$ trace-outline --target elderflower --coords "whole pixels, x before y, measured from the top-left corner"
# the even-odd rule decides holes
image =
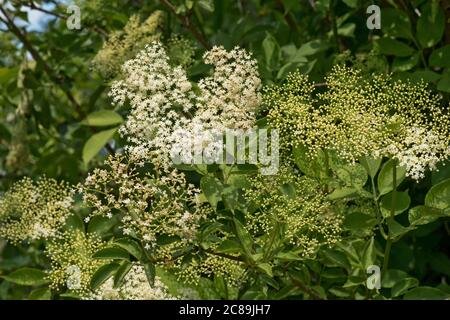
[[[267,176],[259,175],[251,179],[251,187],[245,190],[247,199],[261,208],[256,212],[246,215],[247,227],[251,232],[269,234],[275,226],[277,222],[286,225],[285,236],[289,242],[301,250],[300,255],[309,257],[316,253],[319,247],[324,245],[331,246],[339,240],[342,227],[343,218],[336,205],[326,199],[326,193],[320,189],[320,185],[317,181],[306,176],[299,176],[291,167],[285,166],[280,169],[278,176]]]
[[[68,216],[70,215],[73,201],[73,193],[67,184],[62,182],[60,183],[53,179],[42,178],[35,182],[27,177],[13,185],[13,187],[0,198],[0,236],[13,243],[16,243],[24,240],[29,241],[48,238],[55,237]]]
[[[186,71],[181,66],[173,66],[161,43],[154,42],[133,59],[126,62],[122,68],[124,78],[113,83],[110,94],[115,104],[122,105],[128,101],[131,108],[127,121],[119,131],[131,144],[125,148],[138,159],[149,159],[167,170],[172,164],[170,154],[175,149],[189,149],[192,139],[180,140],[180,136],[192,137],[199,132],[212,129],[222,133],[227,129],[250,129],[255,123],[255,113],[262,100],[259,90],[261,83],[257,70],[257,64],[246,51],[236,48],[229,52],[221,47],[215,47],[204,55],[205,63],[213,65],[212,75],[201,80],[194,86],[188,79]]]
[[[195,237],[199,223],[203,215],[197,211],[197,206],[195,202],[195,197],[200,191],[192,186],[187,185],[184,174],[176,170],[164,174],[157,178],[156,174],[149,172],[143,173],[139,171],[140,166],[135,163],[133,157],[127,154],[123,155],[117,154],[108,158],[105,164],[106,168],[102,169],[98,168],[94,170],[80,187],[83,194],[84,203],[93,209],[92,214],[110,217],[117,215],[121,216],[123,234],[128,235],[134,234],[143,240],[144,246],[152,246],[156,242],[157,236],[162,235],[176,236],[181,238],[182,243],[191,242]]]
[[[79,230],[70,230],[65,232],[57,238],[52,240],[47,246],[46,253],[51,262],[51,270],[47,278],[50,280],[50,288],[55,289],[60,289],[65,286],[70,290],[78,292],[88,292],[91,278],[95,271],[107,261],[92,258],[93,254],[105,246],[106,243],[101,240],[96,234],[86,234]]]
[[[160,39],[161,35],[159,28],[162,26],[164,19],[162,11],[154,11],[142,24],[138,15],[131,16],[123,30],[114,32],[109,35],[108,39],[104,44],[102,49],[96,55],[92,62],[93,67],[101,73],[105,77],[111,77],[116,75],[124,61],[132,57],[148,43]]]
[[[114,285],[114,281],[111,277],[97,289],[85,296],[84,299],[89,300],[173,300],[176,298],[169,294],[168,289],[159,277],[155,277],[154,285],[150,286],[143,266],[139,264],[134,264],[125,276],[121,285],[117,289]]]
[[[336,65],[326,78],[327,88],[325,92],[315,94],[313,85],[308,81],[307,77],[297,73],[289,75],[285,84],[267,89],[265,96],[266,104],[269,108],[268,119],[270,125],[279,129],[284,150],[301,145],[306,146],[309,150],[309,156],[314,156],[321,150],[334,150],[340,158],[354,163],[364,156],[385,156],[397,159],[408,168],[408,175],[415,179],[423,178],[425,169],[434,169],[437,163],[449,157],[448,147],[450,140],[450,116],[447,108],[442,107],[440,97],[431,93],[425,83],[412,84],[408,82],[394,81],[389,75],[381,74],[366,75],[359,69]]]

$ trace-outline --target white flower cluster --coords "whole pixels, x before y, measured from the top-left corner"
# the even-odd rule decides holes
[[[176,298],[170,295],[166,286],[160,279],[159,277],[155,277],[155,281],[153,287],[149,285],[143,266],[135,263],[125,277],[122,285],[117,288],[114,287],[114,282],[112,278],[110,278],[96,290],[92,293],[83,298],[89,300],[175,300]]]
[[[215,47],[204,55],[205,63],[212,64],[215,68],[211,76],[204,78],[194,85],[189,81],[185,70],[170,65],[168,56],[160,43],[155,42],[139,53],[135,59],[127,61],[123,67],[124,79],[115,82],[109,94],[115,103],[121,105],[129,102],[131,110],[126,123],[120,131],[132,145],[126,147],[130,153],[142,158],[152,158],[164,168],[170,167],[170,152],[174,143],[180,143],[180,132],[199,132],[212,128],[222,132],[226,129],[248,129],[253,126],[255,119],[255,111],[262,101],[259,91],[261,84],[257,70],[257,64],[245,50],[236,48],[229,52],[221,47]],[[188,139],[184,139],[185,143],[193,143]]]
[[[437,135],[432,132],[420,127],[412,127],[407,129],[405,139],[398,144],[391,144],[379,153],[389,155],[393,158],[398,160],[400,165],[406,167],[406,175],[415,180],[424,179],[426,170],[436,170],[439,163],[444,159],[450,157],[450,147],[447,140],[443,140]]]

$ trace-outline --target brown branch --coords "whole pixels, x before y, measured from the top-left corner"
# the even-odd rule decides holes
[[[191,20],[189,15],[181,15],[177,14],[176,9],[176,7],[168,0],[161,0],[162,3],[171,11],[175,14],[175,15],[180,21],[191,33],[199,42],[205,49],[210,49],[210,45],[200,32],[196,29]]]

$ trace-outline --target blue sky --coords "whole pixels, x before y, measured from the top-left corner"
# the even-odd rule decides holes
[[[27,7],[23,6],[22,11],[28,12],[28,23],[26,23],[20,19],[16,19],[16,23],[21,26],[25,26],[28,31],[40,31],[45,28],[46,24],[49,20],[54,19],[52,16],[37,10],[32,10]],[[43,4],[42,7],[47,10],[52,10],[55,6],[52,4]],[[8,1],[6,1],[4,5],[8,8]],[[0,0],[0,4],[4,2]],[[1,23],[0,24],[1,27],[4,28]],[[0,16],[2,16],[1,12]]]

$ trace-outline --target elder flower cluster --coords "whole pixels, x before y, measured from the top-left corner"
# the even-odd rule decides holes
[[[106,243],[99,238],[95,233],[90,233],[86,234],[79,230],[68,230],[48,243],[46,250],[46,254],[50,258],[51,264],[51,269],[48,276],[50,282],[50,288],[57,290],[65,288],[78,293],[88,292],[90,289],[90,280],[95,271],[108,261],[92,258],[92,254],[105,247]]]
[[[132,108],[125,124],[120,131],[132,145],[126,146],[129,152],[146,159],[150,158],[164,168],[169,168],[171,164],[170,155],[173,147],[179,140],[180,132],[184,134],[192,132],[191,137],[200,131],[214,128],[222,132],[226,129],[247,129],[253,127],[255,120],[255,112],[262,100],[259,90],[261,83],[258,74],[256,61],[244,50],[236,48],[229,52],[221,47],[215,47],[204,55],[205,63],[214,65],[213,75],[200,80],[196,85],[189,81],[185,70],[180,66],[172,66],[162,44],[155,42],[139,53],[136,58],[126,62],[123,67],[124,79],[114,82],[110,94],[115,104],[123,105],[127,100]],[[193,139],[186,139],[186,143],[192,143]]]
[[[67,218],[71,213],[71,209],[73,202],[73,192],[66,183],[60,183],[53,179],[43,178],[35,181],[27,177],[18,182],[0,198],[0,237],[4,238],[13,243],[43,239],[48,239],[56,236]]]
[[[326,200],[326,195],[317,181],[306,176],[300,176],[296,169],[284,165],[276,176],[267,176],[259,175],[251,179],[251,188],[245,189],[246,197],[260,209],[246,215],[248,229],[255,234],[269,234],[278,223],[285,224],[285,236],[291,244],[300,250],[299,254],[304,257],[309,257],[316,253],[319,247],[324,245],[331,246],[339,240],[342,229],[343,216],[336,205],[330,201]]]
[[[121,215],[123,234],[138,236],[148,249],[155,245],[157,236],[161,234],[180,237],[183,243],[188,242],[194,238],[197,229],[198,223],[202,216],[197,210],[196,197],[200,191],[192,185],[187,183],[183,174],[175,170],[158,177],[156,173],[147,172],[143,173],[140,165],[135,163],[135,159],[125,154],[121,155],[117,154],[108,158],[103,169],[98,168],[93,171],[79,187],[79,191],[82,192],[85,205],[92,208],[91,214],[86,220],[95,215],[99,215],[111,218],[115,215]]]
[[[93,68],[101,73],[105,77],[109,78],[114,76],[118,73],[123,62],[132,57],[148,43],[161,39],[161,32],[160,28],[164,21],[164,15],[162,11],[154,11],[142,24],[138,15],[132,15],[123,30],[113,32],[109,35],[108,39],[92,61]]]
[[[438,163],[449,157],[450,127],[450,116],[447,108],[442,108],[439,96],[431,94],[425,83],[412,84],[408,82],[396,81],[386,74],[377,74],[366,76],[358,69],[337,65],[326,78],[327,88],[325,92],[315,94],[314,85],[308,81],[307,77],[297,73],[291,74],[284,85],[269,88],[266,92],[265,99],[269,109],[268,119],[272,126],[279,129],[284,141],[284,149],[300,145],[307,146],[312,157],[320,150],[335,150],[341,158],[354,163],[364,156],[385,156],[396,159],[407,168],[407,175],[415,179],[422,179],[426,170],[435,168]]]
[[[159,277],[155,277],[154,285],[150,286],[143,266],[136,263],[131,268],[124,278],[122,285],[116,288],[114,284],[113,278],[110,278],[97,289],[84,295],[82,299],[89,300],[172,300],[177,299],[170,294],[166,286]]]

